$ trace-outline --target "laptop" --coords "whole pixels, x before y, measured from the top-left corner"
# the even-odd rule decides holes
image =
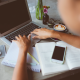
[[[11,44],[12,40],[15,40],[15,36],[22,35],[23,36],[24,35],[28,36],[30,33],[32,31],[37,28],[39,28],[42,26],[39,26],[32,21],[28,6],[28,4],[26,0],[7,0],[3,2],[0,2],[0,39],[9,45]]]

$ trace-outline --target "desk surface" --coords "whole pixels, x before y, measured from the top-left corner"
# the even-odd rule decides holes
[[[54,75],[42,76],[42,74],[41,73],[33,72],[30,70],[28,70],[28,74],[29,80],[41,80],[54,76],[53,79],[57,80],[61,78],[63,78],[67,76],[75,74],[79,72],[80,72],[80,69],[76,70],[70,71],[64,73],[63,75],[63,73],[61,74],[59,73]],[[0,76],[0,80],[11,80],[14,68],[8,67],[0,64]],[[9,46],[2,41],[0,39],[0,45],[6,45],[6,50],[8,50]],[[1,63],[1,62],[3,59],[4,58],[0,59],[0,63]],[[46,41],[46,40],[45,39],[45,41]],[[58,76],[58,74],[59,74],[59,75]]]
[[[43,77],[41,73],[31,72],[33,71],[28,70],[28,74],[29,80],[41,80],[54,76],[56,76],[52,79],[57,80],[63,77],[74,74],[78,72],[80,72],[80,70],[70,71],[67,72],[63,74],[58,75],[56,74],[58,76],[52,75],[44,76]],[[1,61],[4,59],[0,59],[0,80],[11,80],[14,68],[6,67],[8,66],[1,65]],[[51,3],[53,7],[54,6],[53,8],[52,6],[49,10],[51,11],[49,11],[49,15],[53,15],[50,17],[54,16],[52,17],[56,18],[60,17],[58,15],[58,13],[56,9],[57,8],[56,5],[57,7],[56,2],[58,0],[50,0],[50,2],[49,4],[49,2],[46,4],[51,6]],[[35,13],[31,13],[33,14],[31,16],[34,21],[39,24],[45,27],[46,28],[48,28],[48,26],[42,25],[42,21],[41,20],[37,20],[35,17]],[[8,50],[9,46],[2,41],[0,39],[0,45],[6,45],[6,50]],[[32,1],[35,2],[32,0],[27,0],[30,1],[31,1],[31,5],[32,3]],[[45,2],[49,1],[49,0],[48,0]],[[54,11],[54,15],[53,13]],[[51,9],[53,10],[50,10]],[[53,11],[53,12],[52,13],[52,11]]]
[[[57,80],[65,77],[71,75],[75,74],[79,72],[80,72],[80,69],[76,70],[70,71],[64,73],[64,74],[59,73],[54,75],[52,74],[53,75],[43,76],[41,75],[43,74],[39,73],[33,72],[30,70],[28,70],[28,74],[29,80],[42,80],[48,78],[53,77],[54,80]],[[11,80],[13,73],[14,68],[8,67],[1,64],[1,62],[3,59],[4,58],[0,59],[0,80]],[[34,21],[38,24],[42,25],[44,27],[49,29],[49,27],[45,25],[42,24],[42,21],[35,19]],[[4,42],[0,39],[0,45],[5,45],[6,47],[6,52],[9,48],[9,46]],[[44,40],[44,42],[47,42],[47,40]]]
[[[68,76],[75,74],[79,72],[80,72],[80,69],[76,70],[70,71],[64,73],[64,74],[59,73],[54,75],[52,74],[53,75],[43,76],[41,75],[43,74],[39,73],[33,72],[30,70],[28,70],[28,74],[29,80],[43,80],[47,78],[53,77],[54,80],[57,80],[65,77]],[[4,58],[0,59],[0,80],[11,80],[13,73],[14,68],[9,67],[2,65],[1,66],[1,62],[3,59]],[[42,26],[46,28],[50,29],[52,29],[47,26],[42,24],[42,21],[40,20],[35,19],[34,22],[36,22],[36,23],[41,25]],[[9,46],[4,42],[0,39],[0,45],[6,45],[6,52],[9,48]],[[34,14],[32,15],[33,17],[34,20]],[[46,41],[48,40],[43,40]]]

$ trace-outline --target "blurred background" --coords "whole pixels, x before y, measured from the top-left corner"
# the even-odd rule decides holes
[[[54,18],[56,20],[61,20],[60,15],[59,17],[59,13],[57,7],[57,0],[43,0],[43,5],[47,6],[51,6],[50,7],[48,10],[48,14],[50,18]],[[35,7],[37,3],[36,4],[37,0],[27,0],[28,2],[29,9],[32,17],[32,19],[36,19],[35,14]]]

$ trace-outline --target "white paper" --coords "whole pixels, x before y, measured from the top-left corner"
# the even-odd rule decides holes
[[[15,67],[15,66],[17,62],[19,51],[19,49],[16,43],[15,42],[11,42],[13,43],[11,44],[9,49],[5,57],[2,62],[2,64],[7,66],[14,67]],[[37,54],[35,48],[36,47],[34,47],[30,49],[30,55],[31,53],[33,57],[34,56],[38,61]],[[27,55],[27,63],[32,63],[37,64],[37,62],[32,58],[31,57],[28,53]],[[40,72],[40,67],[38,67],[39,66],[41,65],[39,65],[37,66],[33,68],[36,68],[37,67],[37,68]],[[33,52],[32,53],[32,51],[33,51]],[[30,67],[31,67],[31,66],[30,65]],[[34,70],[35,70],[36,69],[34,69]]]
[[[40,65],[36,65],[38,66],[27,66],[29,69],[35,72],[40,72],[41,68],[40,69]]]
[[[29,52],[30,54],[34,56],[35,59],[39,62],[38,56],[37,55],[36,48],[34,47],[30,47]]]
[[[80,49],[72,46],[62,41],[61,41],[56,44],[65,45],[67,46],[66,59],[67,63],[69,67],[69,69],[73,69],[74,68],[80,67]]]
[[[55,43],[54,42],[50,42],[48,43],[38,43],[37,42],[36,47],[38,54],[39,60],[41,67],[43,76],[46,75],[50,74],[55,73],[61,72],[69,70],[68,66],[67,65],[65,61],[65,64],[61,65],[63,64],[59,64],[51,62],[51,58],[55,47]]]

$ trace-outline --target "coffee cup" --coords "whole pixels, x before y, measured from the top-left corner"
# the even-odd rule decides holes
[[[56,31],[63,32],[67,29],[66,28],[64,25],[60,24],[55,24],[57,25],[54,25],[53,29]]]

